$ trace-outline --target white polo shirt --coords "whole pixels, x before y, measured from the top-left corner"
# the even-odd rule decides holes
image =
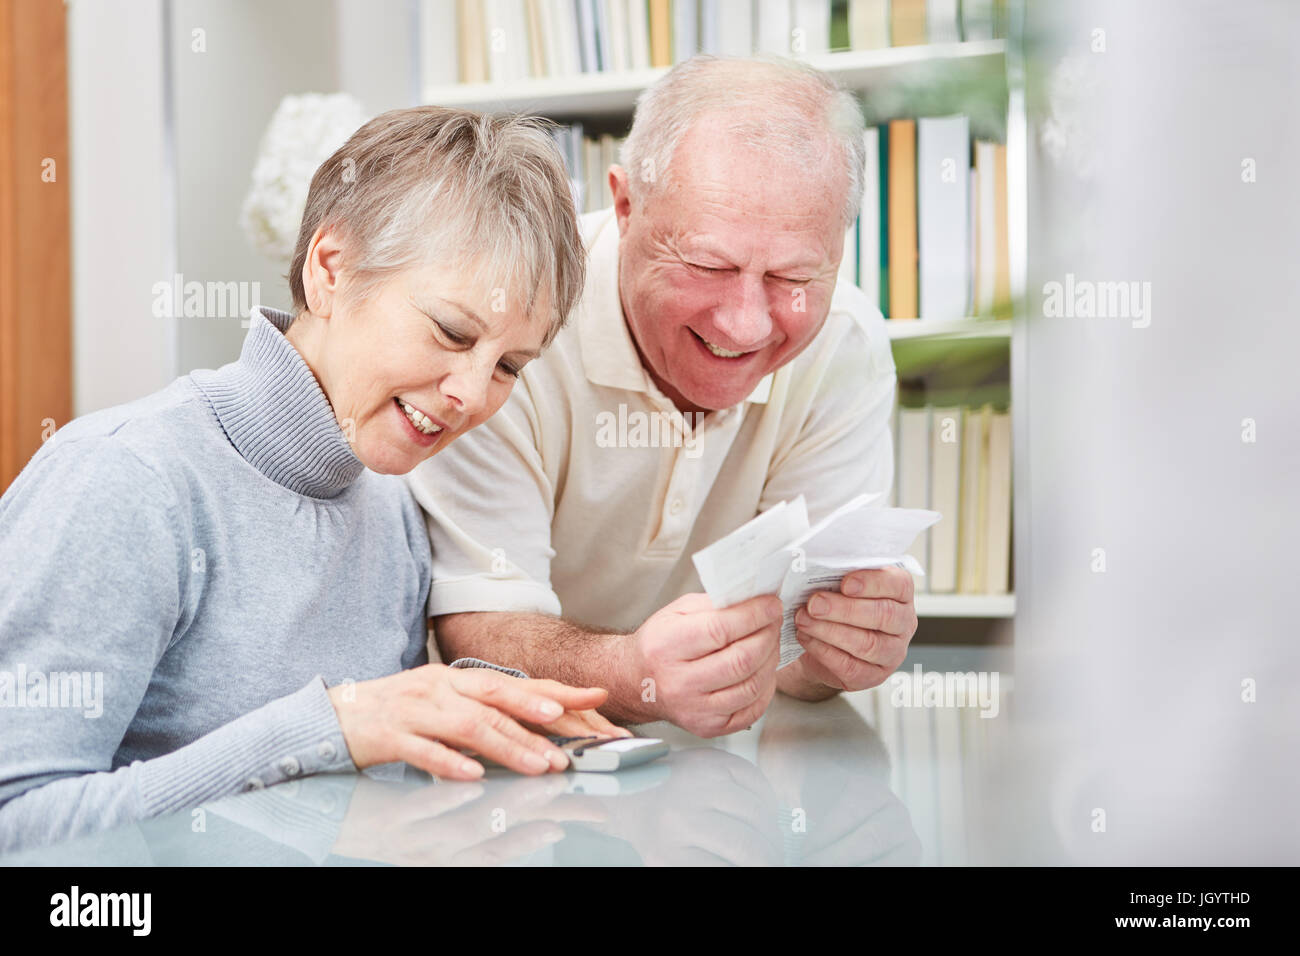
[[[407,481],[426,513],[434,560],[430,615],[472,611],[539,611],[605,631],[633,631],[652,613],[684,593],[702,590],[690,555],[775,504],[803,493],[813,522],[862,491],[888,492],[894,470],[890,421],[897,377],[884,321],[875,305],[853,285],[837,284],[826,324],[813,342],[794,360],[766,377],[744,403],[684,421],[642,366],[623,315],[618,289],[618,229],[612,208],[582,216],[581,228],[590,255],[585,289],[568,323],[543,355],[526,366],[502,411],[412,472]]]

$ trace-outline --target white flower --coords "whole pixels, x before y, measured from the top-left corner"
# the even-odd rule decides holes
[[[317,168],[347,140],[366,120],[360,103],[348,94],[305,94],[286,96],[275,111],[260,144],[259,154],[252,173],[252,183],[241,209],[240,224],[251,245],[260,253],[287,266],[294,250],[311,180]]]

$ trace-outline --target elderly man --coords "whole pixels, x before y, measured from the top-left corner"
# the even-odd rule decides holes
[[[412,488],[427,513],[436,569],[429,607],[443,656],[475,656],[569,683],[609,688],[604,717],[621,723],[666,719],[703,737],[745,729],[763,713],[776,690],[810,701],[879,684],[902,663],[917,623],[910,575],[899,568],[853,571],[837,592],[818,593],[796,617],[804,656],[779,671],[780,601],[769,595],[719,610],[702,594],[690,555],[773,505],[803,493],[813,522],[861,492],[888,490],[893,470],[890,423],[896,376],[885,328],[877,308],[854,286],[836,282],[846,228],[856,220],[864,176],[863,121],[856,102],[820,72],[791,61],[696,58],[680,65],[643,94],[619,164],[608,171],[614,207],[582,218],[590,265],[583,295],[567,327],[544,356],[527,366],[502,412],[411,475]]]

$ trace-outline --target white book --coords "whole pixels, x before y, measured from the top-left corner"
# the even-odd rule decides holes
[[[754,51],[754,2],[750,0],[723,0],[718,8],[718,34],[719,54],[726,56],[750,56]]]
[[[901,509],[929,509],[929,497],[930,408],[902,408],[899,412],[899,443],[897,457],[897,481],[899,492],[898,500]],[[928,534],[919,534],[908,553],[913,556],[921,568],[928,567]],[[921,593],[928,589],[925,575],[914,572],[915,591]]]
[[[995,296],[997,252],[996,245],[996,222],[995,143],[978,140],[975,144],[976,200],[976,260],[978,272],[975,287],[978,298],[974,305],[975,314],[985,316],[992,314]]]
[[[877,308],[880,301],[880,240],[879,131],[876,126],[864,130],[866,160],[864,170],[862,202],[858,225],[858,286]]]
[[[672,7],[673,28],[672,43],[674,63],[680,63],[692,57],[698,50],[698,0],[673,0]]]
[[[757,0],[755,11],[756,23],[755,27],[756,51],[786,56],[791,55],[791,33],[792,21],[791,8],[788,0]]]
[[[969,122],[965,116],[917,119],[918,262],[920,318],[936,320],[958,319],[967,315],[967,295],[969,262],[967,217],[970,162]]]
[[[584,138],[583,145],[583,162],[585,174],[585,186],[584,190],[585,204],[584,212],[591,212],[601,209],[602,195],[601,180],[603,176],[604,170],[601,164],[601,152],[598,140],[591,138]]]
[[[422,0],[420,7],[420,57],[421,83],[424,90],[455,84],[459,82],[458,43],[458,28],[455,0]]]
[[[707,54],[716,55],[720,52],[719,19],[719,5],[727,0],[698,0],[698,32],[697,36],[698,52]]]
[[[598,0],[575,0],[579,47],[581,62],[581,71],[585,73],[599,72],[600,66],[595,18]]]
[[[692,555],[700,581],[716,608],[726,607],[762,594],[778,594],[785,610],[780,645],[780,667],[786,666],[804,653],[796,637],[795,614],[816,591],[838,591],[844,576],[852,570],[898,565],[916,573],[924,573],[907,551],[917,537],[940,517],[932,511],[871,506],[880,494],[861,494],[809,528],[803,496],[769,509],[735,531]]]
[[[597,208],[602,209],[612,206],[613,199],[609,184],[608,172],[610,167],[618,162],[618,140],[611,134],[603,134],[600,138],[600,188],[599,193],[600,199]]]
[[[925,9],[927,36],[930,43],[939,43],[958,42],[960,38],[959,9],[959,0],[927,0]]]
[[[608,9],[606,0],[593,0],[592,6],[595,26],[597,54],[598,70],[602,72],[613,72],[610,27],[607,18]]]
[[[608,32],[607,44],[610,59],[607,69],[618,72],[625,72],[630,69],[631,59],[628,45],[627,0],[601,0],[604,12],[603,20]]]
[[[554,24],[555,32],[554,42],[557,50],[558,75],[573,76],[583,72],[581,33],[578,18],[578,6],[575,0],[544,0],[545,6],[551,11],[547,21]]]
[[[858,256],[857,250],[858,238],[858,224],[855,220],[846,230],[841,258],[837,277],[837,281],[849,284],[856,284],[857,280]]]
[[[930,593],[953,593],[957,587],[958,521],[960,510],[962,418],[961,407],[933,407],[931,423],[930,484],[930,507],[945,516],[930,530],[929,557],[927,576]]]
[[[985,529],[984,500],[985,492],[983,482],[987,473],[985,458],[987,452],[986,408],[969,408],[965,409],[962,445],[962,477],[959,531],[958,589],[960,593],[984,593]]]
[[[994,0],[962,0],[960,14],[962,39],[966,41],[989,40],[994,39],[993,22],[993,14]]]
[[[830,43],[831,0],[793,0],[791,11],[791,35],[797,48],[792,51],[799,56],[809,56],[828,52]]]
[[[986,593],[1006,594],[1009,588],[1012,511],[1012,440],[1011,417],[1008,412],[993,412],[990,419],[988,453],[989,459],[986,501],[987,527]]]
[[[890,47],[889,6],[888,0],[849,0],[848,23],[851,49],[858,50]]]
[[[966,301],[968,316],[977,315],[977,304],[979,300],[977,289],[978,263],[977,241],[978,203],[978,182],[976,170],[972,167],[969,173],[967,228],[969,259],[968,277]]]
[[[648,10],[647,0],[625,0],[627,7],[626,15],[628,26],[628,42],[631,70],[647,70],[651,66],[649,43]]]
[[[487,0],[484,4],[484,19],[487,48],[488,77],[491,82],[514,82],[527,76],[529,55],[522,0]]]

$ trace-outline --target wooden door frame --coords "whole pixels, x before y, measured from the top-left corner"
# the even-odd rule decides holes
[[[61,0],[0,0],[0,493],[6,488],[55,427],[68,423],[72,412],[72,294],[66,5]]]

